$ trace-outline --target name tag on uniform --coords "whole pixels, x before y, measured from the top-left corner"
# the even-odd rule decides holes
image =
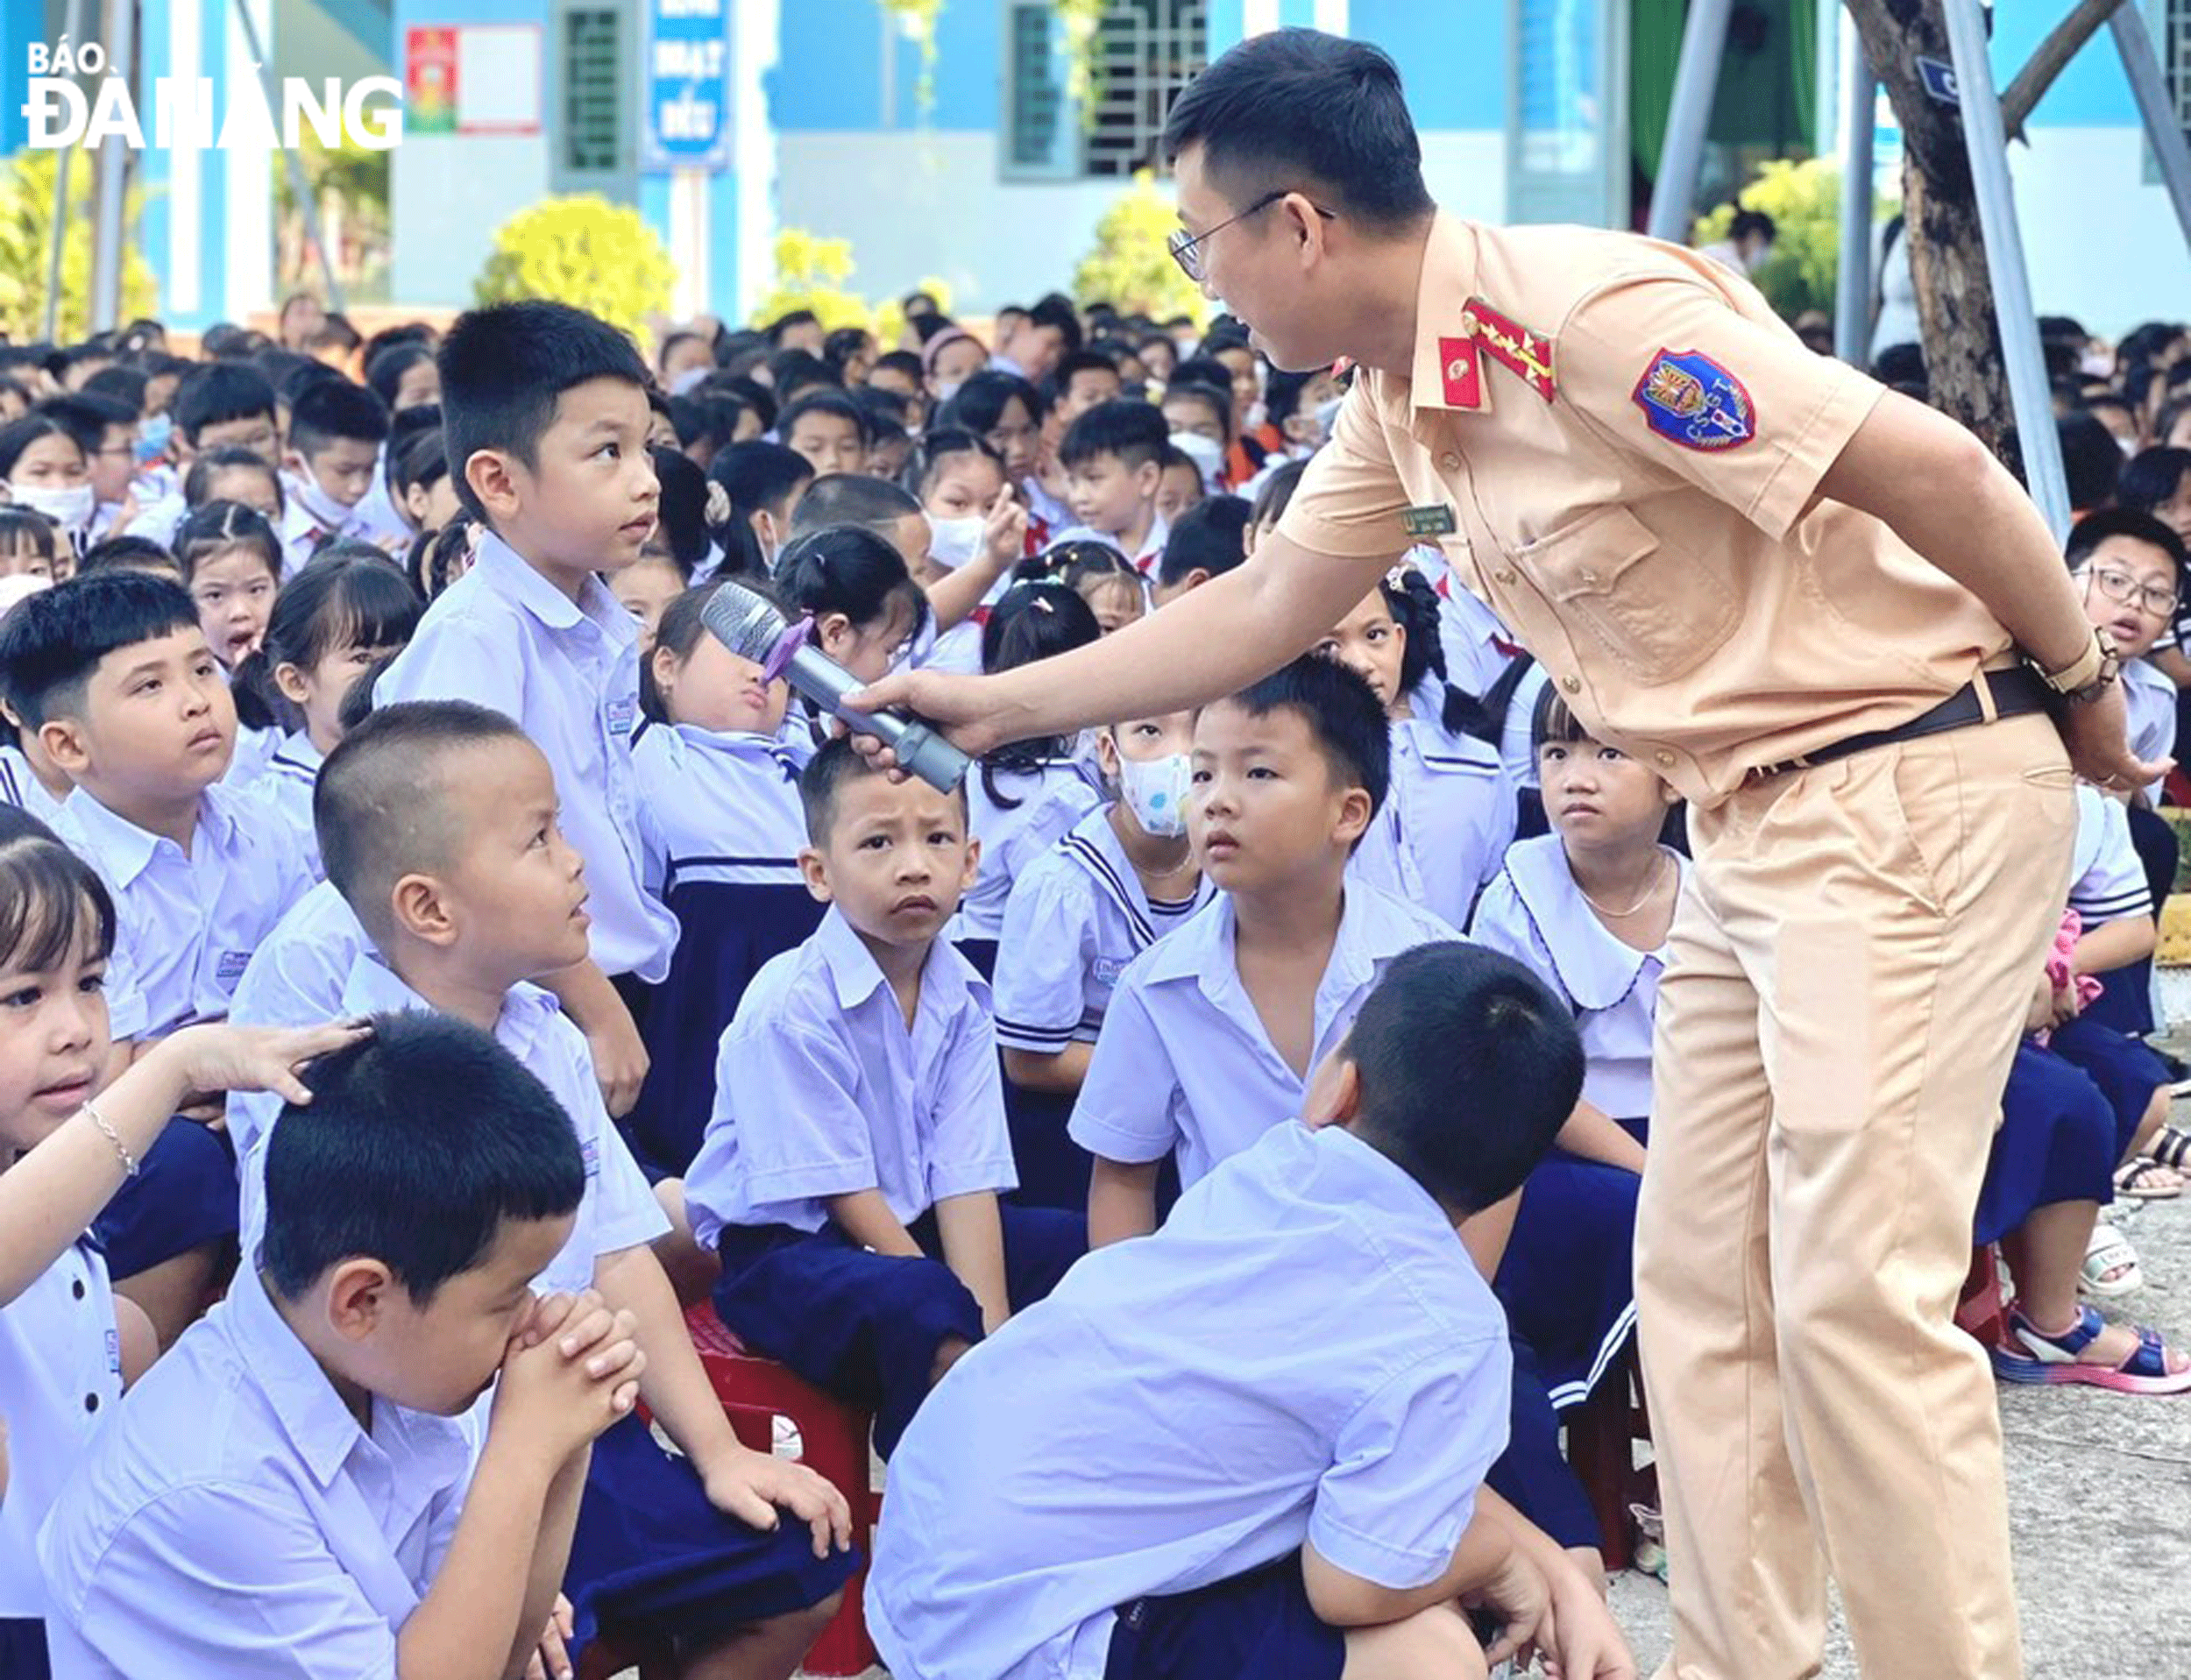
[[[216,963],[216,982],[225,988],[233,988],[240,980],[248,965],[251,953],[245,951],[228,951],[221,953]]]
[[[629,698],[618,698],[608,702],[606,708],[606,720],[610,733],[618,735],[629,735],[633,730],[636,709],[636,701]]]
[[[1098,956],[1092,964],[1092,975],[1098,984],[1115,985],[1127,965],[1124,960]]]
[[[589,1180],[598,1178],[599,1172],[599,1144],[597,1138],[588,1138],[582,1141],[581,1151],[584,1176]]]
[[[110,1329],[104,1332],[106,1361],[110,1373],[117,1377],[121,1374],[122,1369],[118,1329]]]
[[[1403,529],[1411,536],[1420,537],[1449,535],[1458,529],[1457,519],[1451,505],[1422,505],[1408,507],[1402,514]]]

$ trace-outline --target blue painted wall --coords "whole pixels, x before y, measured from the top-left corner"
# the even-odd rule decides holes
[[[2109,31],[2103,28],[2065,69],[2035,110],[2033,124],[2071,126],[2137,125],[2139,117]],[[2061,7],[2013,2],[1995,6],[1995,36],[1991,57],[1998,84],[2003,88],[2061,16]]]

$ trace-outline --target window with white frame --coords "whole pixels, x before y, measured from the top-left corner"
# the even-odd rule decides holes
[[[1072,71],[1063,32],[1050,0],[1007,0],[1003,36],[1005,61],[1002,168],[1006,177],[1060,179],[1121,177],[1161,165],[1161,135],[1173,98],[1208,62],[1208,0],[1110,0],[1099,19],[1088,50],[1086,103],[1071,96]]]

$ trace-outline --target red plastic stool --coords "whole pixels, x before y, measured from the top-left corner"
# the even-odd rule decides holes
[[[801,1443],[800,1460],[836,1486],[850,1505],[854,1544],[866,1554],[880,1503],[871,1486],[869,1449],[873,1416],[820,1392],[780,1365],[749,1354],[706,1301],[689,1310],[685,1320],[702,1365],[740,1442],[755,1452],[773,1451],[775,1418],[786,1416],[797,1427]],[[862,1605],[865,1566],[846,1585],[840,1609],[807,1655],[803,1667],[809,1676],[856,1676],[878,1662],[877,1653],[866,1631]],[[642,1680],[667,1680],[676,1673],[673,1655],[647,1641],[606,1630],[586,1649],[579,1680],[604,1680],[635,1668]]]
[[[1651,1440],[1633,1340],[1582,1403],[1564,1412],[1568,1461],[1585,1491],[1601,1532],[1601,1554],[1607,1570],[1615,1572],[1630,1568],[1634,1560],[1630,1504],[1656,1505],[1658,1492],[1655,1471],[1634,1464],[1634,1443]]]

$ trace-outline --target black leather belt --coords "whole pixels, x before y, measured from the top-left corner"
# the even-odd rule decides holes
[[[1982,724],[1989,720],[1981,682],[1990,693],[1994,719],[2050,711],[2059,698],[2030,667],[2017,666],[1984,673],[1931,709],[1901,726],[1855,734],[1804,755],[1752,770],[1751,779],[1763,779],[1789,770],[1824,765],[1861,752]]]

